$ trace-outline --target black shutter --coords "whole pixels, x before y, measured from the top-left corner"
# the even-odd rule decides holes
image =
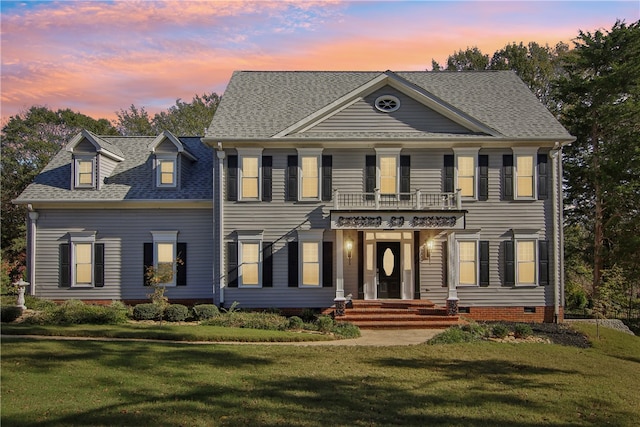
[[[538,192],[538,200],[544,200],[548,198],[548,158],[547,154],[538,154],[537,160],[538,178],[537,188]]]
[[[357,248],[358,262],[358,299],[364,299],[364,286],[363,282],[364,270],[364,231],[358,231],[358,244]]]
[[[238,155],[229,155],[227,161],[227,201],[237,201],[238,197]]]
[[[376,184],[376,155],[367,155],[365,159],[365,193],[374,193]],[[374,195],[372,194],[366,194],[366,200],[374,200]]]
[[[298,242],[290,242],[287,244],[288,250],[288,287],[299,287],[298,266]]]
[[[59,245],[59,287],[71,287],[71,282],[70,243],[64,243]]]
[[[143,280],[144,286],[150,286],[151,282],[149,276],[150,271],[153,267],[153,243],[144,243],[143,250]]]
[[[233,241],[234,242],[227,242],[227,287],[238,287],[238,246],[237,242]]]
[[[298,157],[295,155],[287,156],[287,176],[286,180],[287,184],[287,192],[286,201],[297,201],[298,195]]]
[[[406,155],[404,156],[400,156],[400,193],[411,193],[410,182],[410,156]],[[410,194],[405,194],[400,196],[400,200],[410,200]]]
[[[478,163],[479,167],[478,174],[478,200],[484,201],[488,199],[488,155],[478,155]]]
[[[176,271],[176,286],[187,286],[187,243],[177,243],[177,257],[181,262],[177,262]]]
[[[502,188],[502,192],[503,200],[513,200],[514,196],[513,169],[513,155],[503,155]]]
[[[105,282],[104,279],[104,274],[105,248],[104,244],[94,244],[94,287],[104,287]]]
[[[333,242],[323,242],[322,268],[323,280],[322,287],[333,287]]]
[[[538,241],[539,250],[538,248],[539,264],[539,286],[545,286],[549,285],[549,241]]]
[[[322,155],[322,201],[330,201],[332,198],[332,155]]]
[[[480,286],[489,286],[489,241],[479,241],[479,266]]]
[[[443,191],[446,193],[454,193],[454,155],[444,155],[444,182]]]
[[[262,256],[262,287],[273,287],[273,259],[272,255],[273,247],[273,242],[262,242],[262,249],[263,253]]]
[[[505,269],[504,274],[505,274],[504,281],[505,286],[515,286],[515,262],[514,243],[511,239],[503,242],[504,252],[505,265]]]
[[[262,201],[272,201],[272,156],[262,156]]]

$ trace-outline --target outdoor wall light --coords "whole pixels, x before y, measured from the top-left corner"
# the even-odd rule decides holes
[[[352,253],[353,245],[353,241],[351,238],[347,238],[345,242],[345,247],[347,254],[348,262],[350,266],[351,263]]]
[[[426,256],[427,260],[430,260],[431,253],[433,250],[434,246],[434,242],[432,239],[428,239],[425,243]]]

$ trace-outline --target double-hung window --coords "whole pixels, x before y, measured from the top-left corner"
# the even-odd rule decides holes
[[[458,149],[454,149],[456,161],[456,179],[455,188],[461,190],[460,195],[466,198],[473,199],[477,199],[477,170],[478,148],[464,149]]]
[[[238,271],[239,287],[258,287],[262,286],[262,231],[238,231]]]
[[[458,242],[459,276],[459,285],[477,285],[477,241],[473,240],[467,241],[463,240]]]
[[[376,150],[378,174],[377,187],[382,195],[396,195],[399,191],[399,182],[398,177],[400,150],[399,148],[392,148],[388,149],[384,148],[377,148]]]
[[[239,182],[239,195],[238,200],[245,201],[257,201],[261,200],[261,172],[262,148],[252,148],[248,149],[242,148],[238,148],[239,164],[238,176]]]
[[[178,258],[177,249],[177,231],[152,231],[153,241],[153,271],[147,273],[153,275],[153,279],[158,284],[171,286],[176,285],[176,278]]]
[[[319,201],[321,193],[321,185],[320,172],[322,149],[305,149],[298,149],[299,175],[299,180],[300,184],[298,190],[299,191],[298,200],[303,201]]]
[[[537,283],[536,278],[536,240],[530,240],[518,239],[515,241],[516,249],[516,283],[519,285],[534,285]]]
[[[60,287],[100,287],[104,286],[104,244],[100,243],[95,243],[96,232],[75,232],[69,233],[70,239],[68,243],[64,243],[60,245]]]
[[[94,156],[86,158],[78,157],[75,160],[75,188],[94,188],[95,184],[95,177],[96,173],[95,170],[96,160]]]
[[[157,158],[156,161],[156,177],[157,187],[175,187],[177,182],[176,165],[176,158],[169,159],[161,158]]]
[[[548,241],[539,239],[537,231],[521,230],[513,230],[513,239],[505,242],[505,284],[515,286],[534,286],[539,285],[543,286],[549,284],[549,246]]]
[[[514,189],[515,199],[530,200],[536,198],[536,169],[537,149],[533,148],[513,148],[514,156]]]
[[[298,231],[300,270],[299,283],[301,287],[320,287],[323,285],[322,278],[323,244],[322,242],[323,230]]]

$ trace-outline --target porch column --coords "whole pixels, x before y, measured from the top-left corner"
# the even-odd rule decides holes
[[[448,233],[447,238],[448,255],[447,253],[448,261],[447,263],[448,269],[447,273],[448,281],[447,314],[450,315],[457,315],[458,311],[458,303],[459,299],[457,295],[457,289],[456,284],[458,281],[458,265],[456,255],[456,241],[454,237],[454,233]]]
[[[29,292],[31,296],[36,296],[36,257],[37,235],[37,221],[39,217],[39,213],[37,211],[33,211],[31,205],[28,205],[29,210],[28,214],[29,220],[28,239],[29,251],[29,256],[27,260],[28,266],[28,275],[30,284],[30,288]]]
[[[340,230],[336,230],[335,239],[335,249],[336,281],[336,298],[344,298],[344,257],[343,250],[344,252],[343,241],[343,230],[339,229]]]

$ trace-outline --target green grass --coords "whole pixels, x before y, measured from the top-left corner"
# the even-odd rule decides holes
[[[640,338],[601,328],[601,339],[588,349],[546,344],[507,344],[484,342],[461,344],[394,347],[207,345],[192,345],[176,343],[71,341],[21,339],[4,335],[2,345],[2,426],[132,425],[183,426],[323,426],[450,425],[454,426],[499,425],[530,427],[542,425],[567,426],[635,426],[640,415],[640,394],[636,392],[640,379]],[[590,334],[596,332],[587,325],[579,325]]]
[[[253,342],[291,342],[332,340],[332,336],[310,333],[263,330],[200,325],[176,325],[165,323],[163,325],[135,324],[109,325],[70,325],[66,326],[48,325],[2,324],[2,335],[35,335],[58,336],[151,339],[181,341],[230,341]]]

